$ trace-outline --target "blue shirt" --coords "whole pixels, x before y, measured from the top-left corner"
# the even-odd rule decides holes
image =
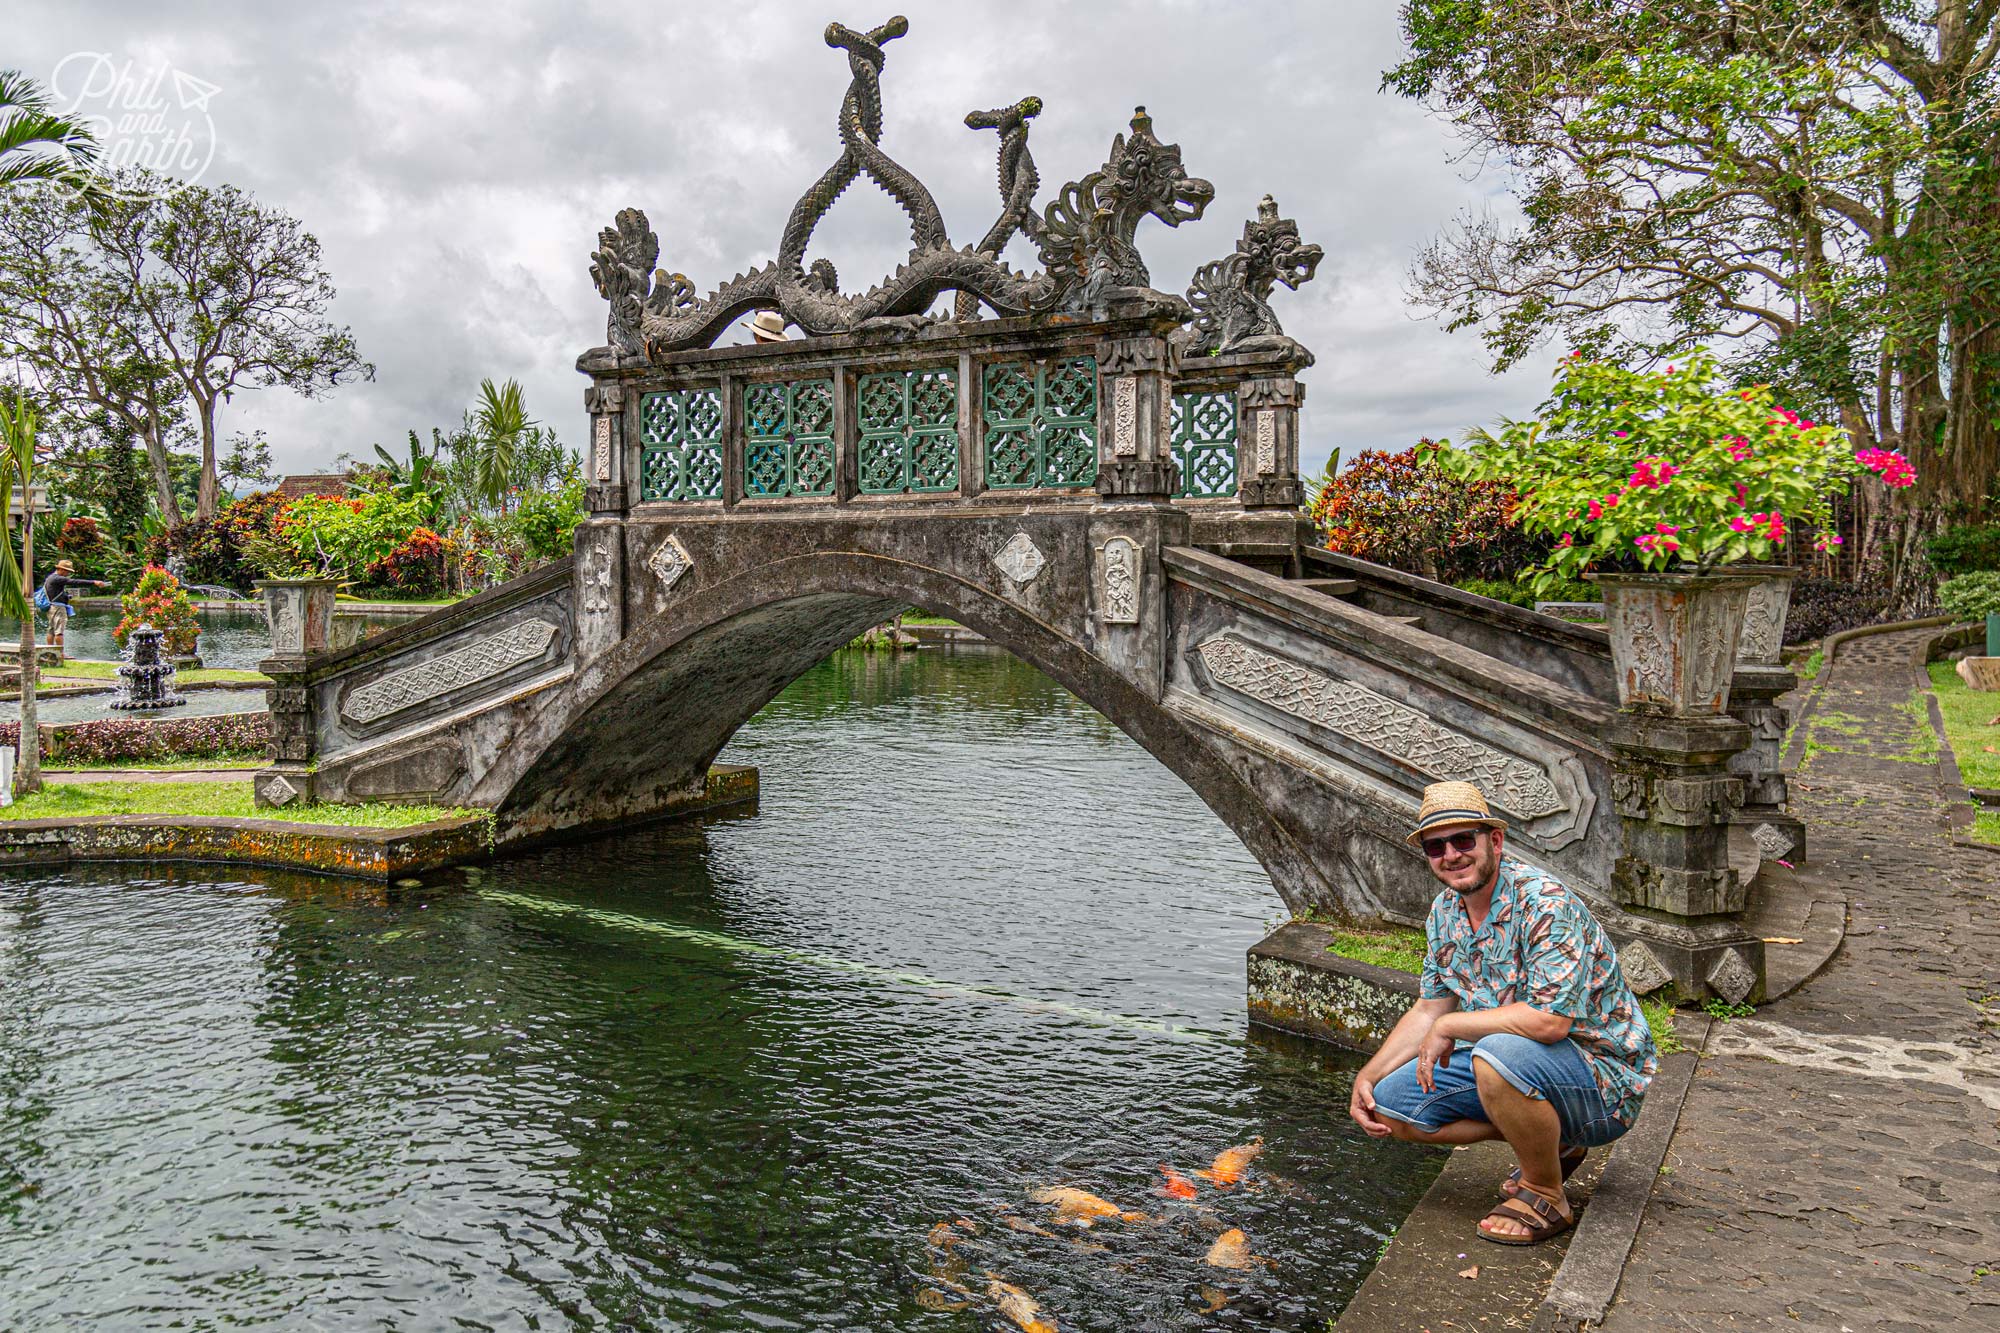
[[[1631,1126],[1659,1062],[1650,1029],[1620,969],[1614,946],[1579,898],[1560,881],[1540,869],[1503,857],[1487,918],[1475,931],[1458,893],[1446,888],[1434,901],[1426,923],[1427,950],[1420,990],[1424,999],[1455,998],[1463,1011],[1482,1011],[1517,1002],[1573,1020],[1570,1036],[1586,1057],[1607,1108],[1623,1125]]]

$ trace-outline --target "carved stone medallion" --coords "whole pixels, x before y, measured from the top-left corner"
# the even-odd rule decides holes
[[[1261,409],[1256,412],[1256,471],[1259,476],[1270,476],[1276,472],[1275,413],[1272,409]]]
[[[272,807],[284,807],[300,797],[297,788],[282,775],[274,775],[263,781],[262,793],[265,802]]]
[[[611,477],[612,419],[609,414],[601,414],[596,417],[594,425],[594,478],[600,482],[608,482]]]
[[[341,714],[351,722],[369,724],[468,686],[480,683],[543,655],[558,634],[558,625],[538,619],[525,621],[408,668],[391,672],[351,691],[341,705]]]
[[[1119,457],[1134,457],[1137,452],[1136,428],[1137,410],[1137,380],[1130,375],[1117,378],[1114,382],[1114,407],[1113,432],[1114,454]]]
[[[1722,998],[1732,1003],[1740,1003],[1752,992],[1758,978],[1756,971],[1745,958],[1741,949],[1725,949],[1708,974],[1708,982]]]
[[[1225,635],[1203,641],[1196,649],[1212,679],[1223,686],[1317,726],[1332,730],[1439,780],[1457,779],[1476,782],[1492,800],[1525,821],[1568,809],[1547,772],[1539,765],[1442,726],[1418,711],[1351,682],[1341,680],[1257,648],[1235,636]]]
[[[992,563],[1009,579],[1019,585],[1025,586],[1033,581],[1046,565],[1046,558],[1025,532],[1018,531],[992,559]]]
[[[677,536],[669,535],[648,559],[648,566],[659,581],[663,593],[671,591],[675,585],[692,567],[692,557]]]
[[[1794,849],[1794,840],[1773,824],[1761,822],[1752,832],[1751,836],[1765,858],[1775,860],[1784,858]]]
[[[1131,539],[1121,535],[1112,537],[1098,548],[1100,564],[1099,604],[1102,620],[1107,623],[1124,624],[1138,623],[1140,617],[1140,547]]]
[[[1646,995],[1661,988],[1673,980],[1672,975],[1650,947],[1644,941],[1634,940],[1619,948],[1617,954],[1620,971],[1635,994]]]

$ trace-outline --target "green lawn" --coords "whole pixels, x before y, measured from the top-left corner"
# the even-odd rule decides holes
[[[175,680],[178,685],[213,683],[231,683],[269,685],[270,679],[258,672],[223,668],[201,668],[177,671]],[[96,680],[116,680],[119,662],[72,659],[57,668],[45,669],[44,675],[86,678]]]
[[[384,828],[408,827],[441,819],[485,813],[481,811],[422,805],[385,804],[294,806],[271,810],[255,808],[248,780],[223,783],[179,782],[109,782],[80,784],[50,783],[42,792],[16,800],[11,806],[0,808],[0,819],[50,819],[129,814],[211,816],[284,820],[305,823]]]
[[[152,771],[183,770],[197,771],[219,769],[261,767],[269,762],[265,752],[260,750],[223,752],[208,757],[136,759],[83,763],[60,762],[48,765],[49,770],[80,772],[111,771],[132,769]]]
[[[1927,667],[1944,722],[1946,734],[1958,763],[1963,781],[1969,786],[2000,787],[2000,724],[2000,693],[1984,693],[1971,690],[1957,674],[1952,662],[1934,662]]]

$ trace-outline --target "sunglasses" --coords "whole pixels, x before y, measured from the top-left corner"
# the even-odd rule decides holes
[[[1436,860],[1445,856],[1448,848],[1453,851],[1464,853],[1473,851],[1483,830],[1460,831],[1448,837],[1427,838],[1422,840],[1421,847],[1427,859]]]

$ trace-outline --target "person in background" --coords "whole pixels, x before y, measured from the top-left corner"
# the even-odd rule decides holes
[[[53,571],[45,580],[36,599],[37,608],[47,610],[49,617],[46,646],[55,646],[60,654],[64,644],[67,621],[73,609],[69,599],[69,586],[79,583],[97,587],[108,587],[104,581],[77,578],[71,561],[64,557],[58,560]]]

